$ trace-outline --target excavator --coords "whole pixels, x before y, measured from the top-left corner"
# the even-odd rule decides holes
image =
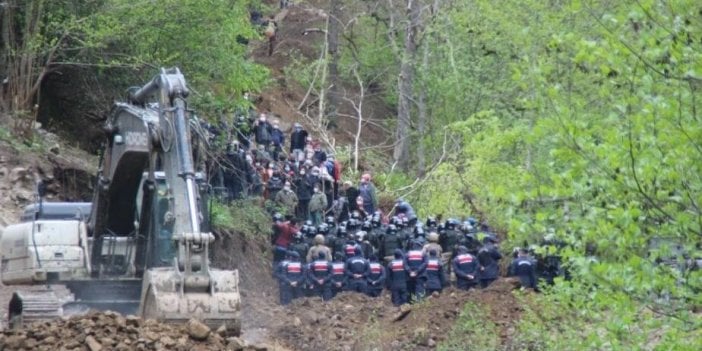
[[[62,203],[43,201],[44,187],[38,186],[38,202],[26,207],[19,223],[6,227],[0,238],[0,276],[4,285],[39,285],[45,288],[14,292],[9,304],[8,323],[12,328],[33,321],[50,319],[94,309],[115,311],[177,324],[195,317],[213,328],[224,326],[231,335],[240,332],[240,309],[239,276],[237,270],[221,270],[211,267],[208,257],[215,236],[208,231],[206,176],[200,170],[202,161],[196,148],[198,122],[186,102],[189,91],[184,77],[178,68],[163,69],[144,87],[130,89],[128,102],[115,102],[104,127],[106,137],[92,202]],[[56,293],[55,286],[65,286],[70,293],[67,299]]]

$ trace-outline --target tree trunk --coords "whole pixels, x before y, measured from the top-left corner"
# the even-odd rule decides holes
[[[396,164],[403,170],[407,171],[410,163],[409,156],[411,117],[411,109],[413,97],[414,62],[417,48],[416,37],[418,29],[421,23],[420,13],[421,5],[418,0],[407,0],[407,16],[408,20],[405,32],[404,48],[401,60],[400,72],[398,80],[398,117],[396,131],[396,143],[393,156]]]
[[[60,39],[46,55],[46,58],[40,57],[39,49],[33,47],[40,32],[44,10],[44,0],[25,1],[9,0],[2,8],[2,20],[0,32],[1,38],[0,44],[2,49],[0,57],[2,68],[0,79],[0,110],[13,118],[15,134],[26,140],[30,140],[37,109],[33,106],[38,102],[37,91],[55,51],[60,44]],[[22,29],[16,21],[18,17],[22,19]]]
[[[417,177],[423,177],[426,171],[425,148],[423,137],[424,137],[426,128],[427,112],[426,101],[427,93],[426,95],[427,88],[425,79],[423,80],[420,89],[418,100],[417,131]],[[423,46],[422,70],[426,72],[428,64],[429,50],[429,45],[425,42]]]
[[[330,0],[330,7],[327,32],[328,72],[328,82],[329,90],[327,94],[326,112],[328,124],[328,128],[334,128],[337,126],[338,112],[340,101],[340,85],[338,69],[339,53],[339,36],[341,28],[341,18],[342,14],[341,7],[341,0]]]

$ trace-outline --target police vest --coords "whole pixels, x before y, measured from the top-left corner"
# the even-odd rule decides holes
[[[370,275],[374,278],[375,278],[379,277],[382,273],[383,267],[378,263],[377,263],[373,262],[375,263],[370,263]]]
[[[423,260],[423,255],[422,251],[417,250],[413,250],[408,252],[407,256],[408,264],[412,266],[420,265]]]
[[[438,271],[440,267],[440,263],[438,259],[429,259],[427,263],[427,267],[426,269],[430,271]]]
[[[297,275],[302,273],[302,264],[299,262],[291,262],[286,265],[286,272],[289,274]]]
[[[391,261],[391,269],[393,272],[397,272],[404,271],[404,263],[401,259],[398,259]]]
[[[332,263],[332,275],[337,276],[341,275],[342,276],[343,276],[345,272],[345,268],[343,263]]]
[[[328,265],[327,261],[318,261],[320,260],[312,262],[312,267],[311,267],[313,271],[315,276],[321,276],[327,273],[329,268]]]

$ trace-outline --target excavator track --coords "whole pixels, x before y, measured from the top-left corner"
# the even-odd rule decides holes
[[[60,318],[63,314],[63,304],[53,290],[41,290],[39,291],[18,291],[14,293],[10,301],[8,314],[9,324],[10,328],[18,328],[24,325],[35,322]]]

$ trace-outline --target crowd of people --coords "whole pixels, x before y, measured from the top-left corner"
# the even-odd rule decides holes
[[[470,217],[462,221],[452,218],[443,221],[434,217],[419,221],[413,207],[402,198],[397,199],[392,209],[385,215],[378,207],[378,198],[370,173],[363,173],[358,184],[341,180],[342,165],[297,122],[289,134],[283,132],[278,121],[269,119],[268,114],[250,111],[246,114],[237,114],[232,128],[208,128],[211,138],[221,137],[224,131],[231,131],[223,139],[228,141],[225,154],[214,169],[221,179],[221,197],[227,201],[250,197],[261,197],[273,216],[273,229],[274,273],[280,284],[280,303],[287,304],[296,297],[318,295],[327,300],[346,290],[378,297],[385,288],[391,292],[393,303],[397,305],[422,299],[426,294],[440,291],[453,282],[458,289],[485,288],[500,275],[499,262],[503,257],[498,247],[498,239],[487,226]],[[525,250],[519,250],[510,268],[510,274],[519,276],[523,287],[536,288],[537,263]]]
[[[452,218],[440,223],[434,218],[429,218],[424,222],[418,221],[407,202],[399,198],[395,205],[392,217],[387,221],[379,210],[364,218],[356,211],[352,212],[348,220],[339,222],[334,216],[328,216],[323,223],[316,225],[309,220],[298,226],[294,220],[276,213],[273,218],[274,274],[279,282],[281,304],[286,305],[296,298],[304,296],[319,296],[328,301],[342,291],[353,291],[377,298],[385,288],[390,291],[392,303],[398,305],[421,300],[426,295],[441,291],[452,283],[459,289],[485,288],[500,276],[500,260],[504,257],[499,249],[497,237],[471,217],[462,222]],[[522,287],[533,289],[537,287],[538,264],[526,249],[516,249],[508,274],[519,277]],[[546,270],[542,270],[540,276],[545,277]]]

